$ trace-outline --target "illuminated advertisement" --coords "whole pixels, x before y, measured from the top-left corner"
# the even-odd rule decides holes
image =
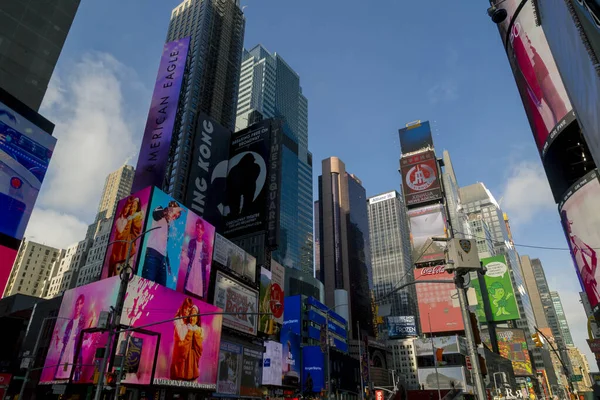
[[[417,329],[416,320],[414,316],[388,316],[386,320],[389,338],[392,339],[405,338],[410,337],[417,336]]]
[[[302,373],[302,388],[303,392],[311,393],[320,392],[325,389],[325,379],[324,356],[320,346],[304,346],[302,349],[302,358],[303,362]]]
[[[411,207],[420,204],[440,200],[442,195],[436,156],[433,150],[426,151],[402,157],[400,161],[400,170],[402,178],[403,192],[406,206]]]
[[[17,256],[18,250],[16,250],[0,245],[0,293],[3,293],[6,285],[10,276],[14,262]]]
[[[515,19],[507,39],[507,31],[514,14],[521,1],[517,0],[506,0],[497,6],[505,9],[508,15],[504,22],[498,24],[503,46],[507,49],[507,54],[524,106],[540,154],[544,155],[553,139],[575,119],[569,99],[553,58],[541,25],[537,27],[535,12],[531,2],[526,2]]]
[[[437,390],[439,381],[439,389],[466,389],[466,382],[467,380],[465,374],[464,367],[457,366],[455,367],[438,367],[436,375],[436,368],[418,368],[418,376],[419,384],[422,385],[424,390]]]
[[[600,11],[599,3],[595,0],[546,0],[537,3],[543,18],[543,28],[550,27],[544,30],[546,36],[570,99],[573,103],[573,107],[577,112],[577,117],[588,146],[595,160],[600,160],[600,138],[597,134],[600,130],[600,115],[597,111],[597,104],[600,104],[600,80],[595,69],[600,51],[600,33],[595,15]]]
[[[241,375],[242,347],[241,345],[225,342],[221,342],[219,361],[219,368],[217,384],[217,392],[223,394],[238,395]]]
[[[217,234],[215,239],[213,260],[234,273],[234,275],[247,279],[254,283],[256,282],[256,258],[249,254],[233,243],[219,234]]]
[[[422,121],[415,121],[415,122],[408,124],[405,128],[399,129],[399,133],[401,149],[403,154],[416,152],[428,148],[433,148],[433,141],[432,139],[430,125],[428,121],[420,122]]]
[[[422,333],[455,332],[464,330],[462,315],[456,296],[456,288],[454,282],[450,283],[422,283],[415,285],[418,302],[420,318],[420,324]],[[420,268],[414,270],[414,274],[415,280],[453,280],[453,274],[448,274],[442,266]]]
[[[133,185],[132,192],[136,192],[148,186],[162,187],[165,175],[170,148],[174,125],[175,123],[189,46],[190,38],[186,37],[178,40],[166,43],[164,46],[147,120],[137,163]]]
[[[145,235],[139,257],[138,275],[172,289],[177,289],[178,281],[180,265],[180,258],[182,251],[188,210],[170,196],[155,187],[148,210],[148,214],[145,230],[150,232]]]
[[[301,334],[301,320],[302,300],[301,295],[287,296],[284,301],[285,303],[284,313],[283,328],[288,329],[297,334]]]
[[[481,259],[482,264],[487,270],[484,279],[488,294],[492,316],[492,320],[498,322],[519,319],[520,315],[509,271],[504,254],[492,257]],[[476,290],[480,290],[477,279],[472,281]],[[483,311],[483,303],[479,307],[483,313],[484,320],[486,315]],[[484,298],[481,298],[482,303]]]
[[[51,159],[57,139],[51,136],[54,125],[2,90],[0,100],[0,233],[16,239],[22,239]],[[23,112],[17,112],[17,108]]]
[[[436,354],[440,348],[443,354],[461,354],[461,349],[466,350],[466,346],[461,348],[458,336],[454,335],[453,336],[435,337],[434,336],[432,344],[432,338],[418,338],[414,340],[415,354],[417,356],[429,356],[433,355],[433,346],[436,350]]]
[[[216,386],[222,321],[219,308],[164,287],[148,280],[135,276],[129,284],[121,324],[134,327],[147,325],[161,321],[169,321],[146,328],[151,332],[133,331],[130,338],[142,338],[133,342],[142,343],[137,371],[125,373],[124,383],[135,384],[151,384],[192,387],[215,390]],[[97,349],[106,346],[107,333],[79,334],[85,329],[97,327],[100,312],[105,311],[115,304],[120,282],[117,276],[79,287],[65,292],[40,381],[47,383],[67,381],[71,375],[74,383],[92,383],[96,365],[94,358]],[[78,344],[78,337],[82,337],[81,348]],[[156,349],[159,338],[158,355]]]
[[[147,187],[119,201],[117,205],[111,231],[108,242],[113,244],[109,245],[106,252],[101,277],[103,279],[114,276],[119,275],[126,261],[128,242],[138,238],[138,239],[131,243],[129,264],[134,272],[136,267],[142,237],[139,235],[143,232],[148,212],[148,206],[152,191],[152,187]],[[116,240],[121,242],[114,243]]]
[[[213,304],[221,308],[228,313],[241,313],[234,315],[224,315],[223,325],[229,328],[252,335],[257,335],[258,303],[258,294],[256,290],[250,289],[228,277],[220,272],[217,272],[216,276],[214,296]]]
[[[282,344],[274,341],[264,341],[265,351],[263,357],[262,384],[265,385],[282,386]]]
[[[528,376],[533,374],[532,366],[527,345],[525,334],[523,330],[518,329],[496,328],[496,335],[501,356],[511,361],[515,376]],[[482,335],[482,339],[491,349],[491,344],[489,341],[489,333]]]
[[[242,370],[240,390],[240,395],[243,396],[262,397],[262,367],[263,355],[262,351],[252,350],[254,349],[244,348],[242,362]]]
[[[280,337],[280,341],[282,345],[282,379],[285,384],[297,384],[300,380],[301,355],[300,350],[301,336],[291,331],[290,329],[285,328],[281,330]]]
[[[572,186],[564,196],[559,208],[563,225],[571,253],[581,285],[586,294],[592,309],[596,309],[600,301],[600,289],[598,285],[600,278],[600,272],[597,267],[597,252],[600,247],[600,201],[600,183],[598,179],[598,171],[594,170],[587,174]]]
[[[270,313],[270,315],[262,315],[260,319],[260,328],[261,332],[272,334],[277,331],[277,323],[280,327],[284,321],[284,292],[285,268],[280,264],[271,259],[271,271],[261,267],[260,294],[260,307],[261,313]]]
[[[409,219],[410,233],[412,247],[413,263],[417,264],[445,260],[445,254],[446,242],[436,241],[431,240],[432,237],[446,237],[446,219],[442,204],[435,204],[437,205],[426,206],[414,209],[408,210],[407,214]]]

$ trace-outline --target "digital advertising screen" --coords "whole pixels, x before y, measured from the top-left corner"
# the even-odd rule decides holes
[[[300,382],[301,362],[301,336],[291,331],[290,329],[285,328],[281,330],[280,337],[280,341],[282,345],[282,379],[285,384],[296,384]]]
[[[285,297],[283,328],[288,329],[297,334],[301,334],[301,325],[302,299],[301,295],[297,295],[293,296],[289,296]]]
[[[153,94],[140,150],[133,183],[132,192],[136,192],[148,186],[162,187],[165,175],[170,148],[178,107],[181,89],[183,81],[189,46],[190,38],[186,37],[165,44],[163,50]]]
[[[263,352],[244,347],[243,351],[241,384],[240,387],[240,396],[262,397],[262,370]]]
[[[221,394],[235,395],[239,395],[242,361],[242,353],[243,347],[237,344],[226,342],[221,342],[221,345],[219,359],[219,368],[217,384],[217,392]]]
[[[282,386],[282,344],[274,341],[264,341],[265,351],[263,356],[262,385],[278,386]]]
[[[13,265],[15,260],[17,256],[18,250],[12,249],[6,246],[0,245],[0,293],[3,293],[8,282]]]
[[[586,40],[589,42],[590,47],[590,51],[596,58],[600,57],[600,5],[597,0],[570,0],[569,2],[572,6],[573,11],[577,16]]]
[[[428,148],[433,148],[433,143],[429,121],[416,121],[409,124],[404,128],[399,129],[399,133],[401,149],[403,154],[416,152]]]
[[[447,237],[446,216],[442,205],[438,204],[407,210],[409,221],[410,234],[412,247],[413,263],[418,264],[445,260],[445,254],[446,242],[438,241],[432,241],[431,237]]]
[[[302,369],[303,373],[302,378],[302,388],[304,392],[312,393],[319,392],[325,389],[325,377],[324,358],[325,358],[320,346],[304,346],[302,349],[302,355],[303,365]]]
[[[511,361],[515,375],[516,376],[529,376],[533,374],[533,371],[524,330],[516,329],[496,328],[496,335],[501,356]]]
[[[257,335],[258,305],[258,292],[245,286],[220,272],[217,272],[216,277],[213,304],[221,308],[226,312],[231,313],[239,312],[241,314],[233,315],[225,315],[223,323],[226,327],[248,334],[253,335]]]
[[[213,260],[230,271],[235,275],[246,279],[253,283],[256,283],[256,258],[249,254],[229,240],[219,234],[216,234]]]
[[[271,259],[271,271],[261,266],[260,297],[260,313],[270,313],[270,315],[261,315],[260,320],[260,328],[261,332],[272,334],[277,331],[284,321],[284,292],[285,268],[280,264]]]
[[[142,239],[140,235],[144,230],[145,225],[148,214],[148,207],[152,191],[152,187],[147,187],[119,201],[117,205],[111,231],[108,242],[113,244],[109,245],[106,252],[101,277],[103,279],[114,276],[118,276],[126,262],[128,242],[140,236],[138,239],[131,243],[129,264],[135,272]],[[116,241],[123,241],[114,243]]]
[[[400,160],[400,170],[402,178],[403,192],[406,206],[409,208],[423,203],[427,203],[442,199],[442,193],[436,156],[434,150],[429,150],[406,156],[403,156]]]
[[[498,322],[520,319],[520,315],[510,274],[506,260],[504,255],[497,256],[481,259],[482,265],[488,270],[484,276],[492,314],[493,321]]]
[[[389,339],[393,339],[413,337],[418,335],[417,328],[417,324],[415,316],[390,316],[386,318]]]
[[[575,119],[572,113],[572,107],[551,52],[542,27],[537,25],[535,11],[532,2],[526,2],[515,19],[507,39],[507,33],[511,21],[521,1],[517,0],[506,0],[497,6],[506,10],[508,15],[504,22],[498,24],[503,46],[507,49],[507,54],[526,113],[540,154],[544,156],[552,140]]]
[[[462,315],[456,296],[456,289],[455,285],[452,281],[451,283],[422,283],[415,285],[415,287],[419,308],[421,333],[455,332],[464,330]],[[453,274],[448,274],[445,270],[443,265],[439,266],[414,269],[414,276],[415,280],[453,280]]]
[[[0,233],[19,240],[22,239],[49,165],[57,140],[51,134],[55,126],[3,90],[0,94]]]
[[[600,183],[598,179],[598,170],[593,170],[573,185],[565,195],[559,206],[563,226],[580,283],[586,294],[592,309],[596,310],[600,301],[600,288],[597,283],[600,279],[600,271],[597,267],[598,259],[598,250],[600,246],[600,191]]]
[[[431,338],[418,338],[414,340],[415,356],[429,356],[433,355],[433,351],[432,347],[436,348],[436,353],[440,348],[443,354],[461,354],[461,347],[457,335],[451,335],[453,336],[433,337],[433,344]]]
[[[464,368],[459,366],[455,367],[447,367],[437,368],[437,375],[435,368],[418,368],[418,376],[419,384],[423,386],[424,390],[437,390],[438,388],[443,389],[466,389],[466,378]]]

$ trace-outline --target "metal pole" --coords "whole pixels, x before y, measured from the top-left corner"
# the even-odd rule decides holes
[[[31,370],[31,367],[35,365],[36,356],[38,351],[45,324],[47,320],[56,319],[58,317],[47,317],[42,320],[42,325],[38,333],[32,354],[32,360],[26,371],[18,398],[23,399],[24,394],[27,383],[29,379],[29,375]]]
[[[361,342],[360,325],[358,320],[357,323],[357,334],[358,342],[359,360],[359,364],[360,386],[360,396],[361,400],[364,400],[364,384],[362,366],[362,357]]]
[[[129,340],[131,335],[131,330],[126,333],[125,341],[125,345],[123,351],[123,353],[121,359],[119,373],[118,378],[116,383],[114,400],[118,399],[119,393],[120,388],[122,384],[121,382],[123,378],[123,374],[125,362],[126,357],[129,344]]]
[[[430,334],[430,338],[434,363],[434,368],[436,376],[437,388],[438,396],[439,400],[441,400],[442,399],[440,386],[439,379],[439,375],[437,365],[437,360],[432,331],[430,317],[430,313],[428,313],[428,319]]]
[[[455,275],[455,280],[459,301],[459,305],[461,309],[465,331],[465,335],[467,343],[468,351],[471,361],[475,383],[475,392],[480,400],[486,400],[486,392],[480,367],[478,354],[475,343],[474,335],[468,308],[468,303],[466,295],[466,290],[464,286],[464,276],[457,272]]]

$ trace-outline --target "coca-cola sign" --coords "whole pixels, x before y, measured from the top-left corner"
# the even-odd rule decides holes
[[[420,269],[421,275],[423,276],[440,274],[445,272],[445,265],[437,265],[439,266],[429,267],[425,267]]]

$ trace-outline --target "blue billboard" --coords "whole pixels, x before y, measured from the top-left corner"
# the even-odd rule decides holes
[[[280,342],[282,345],[282,377],[284,384],[297,384],[300,379],[300,367],[301,357],[300,349],[301,337],[285,326],[281,331],[280,336]],[[283,310],[287,310],[287,306]]]
[[[281,329],[286,329],[286,328],[299,335],[301,334],[301,318],[302,306],[301,295],[294,296],[285,297],[284,301],[284,305],[283,328]]]
[[[413,337],[418,335],[415,317],[413,316],[391,316],[387,318],[387,325],[389,338],[392,339],[404,338]]]
[[[325,387],[325,382],[324,355],[319,346],[305,346],[302,350],[303,367],[302,382],[302,392],[313,393],[322,391]]]

